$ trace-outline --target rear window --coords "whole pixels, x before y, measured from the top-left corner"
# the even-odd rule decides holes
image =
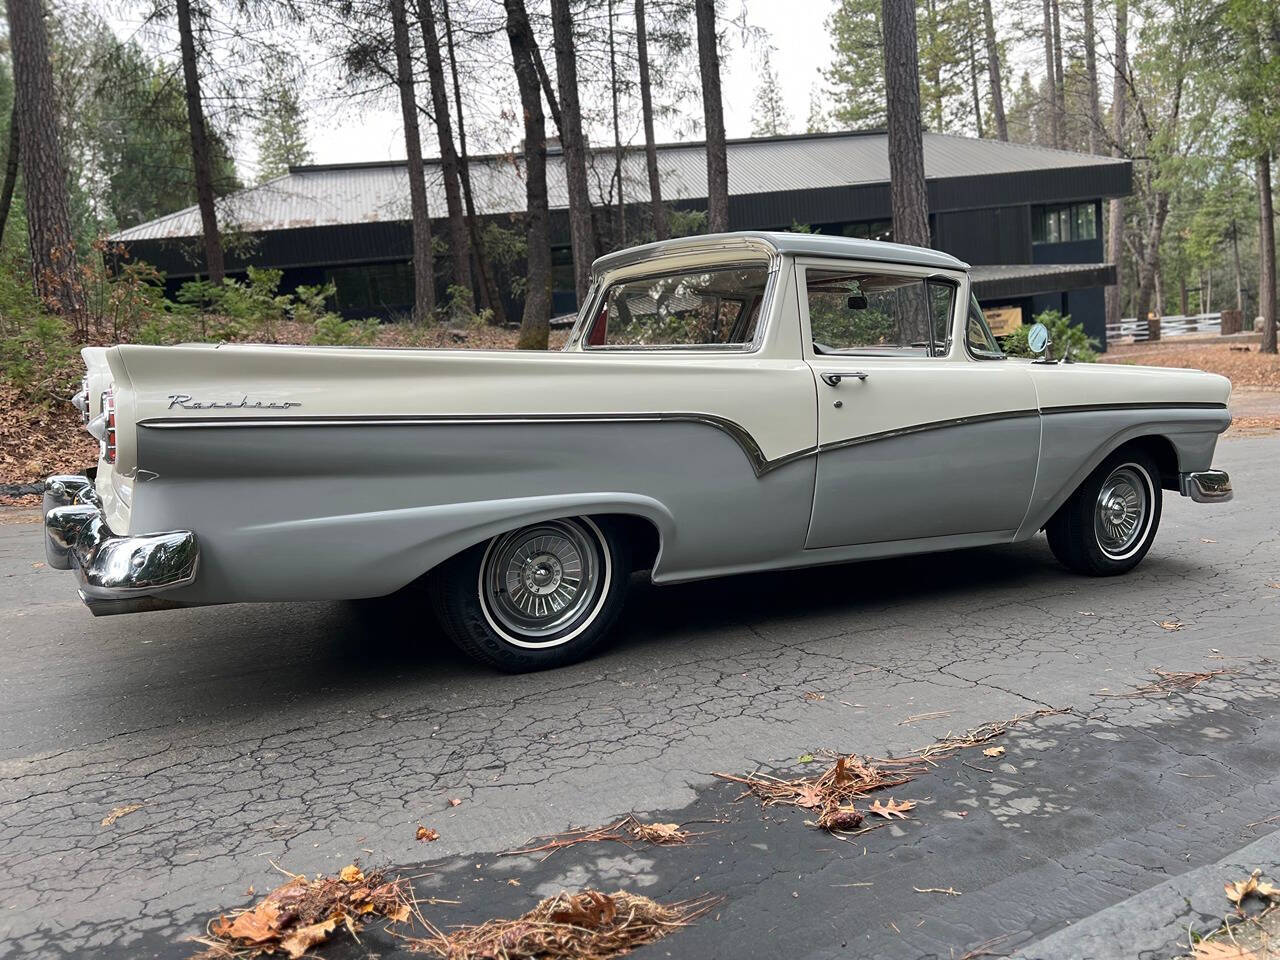
[[[679,348],[745,347],[753,342],[758,328],[768,276],[768,267],[761,265],[683,272],[619,282],[607,288],[599,311],[586,336],[587,348],[642,349],[652,347]]]

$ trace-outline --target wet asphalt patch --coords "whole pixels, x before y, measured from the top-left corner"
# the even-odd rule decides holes
[[[934,771],[892,792],[896,798],[917,800],[914,816],[844,840],[804,825],[808,812],[784,807],[763,808],[736,784],[714,784],[691,807],[647,813],[645,820],[680,822],[701,835],[684,846],[583,844],[544,856],[453,858],[402,866],[421,899],[460,900],[460,904],[424,903],[423,913],[440,928],[520,915],[544,897],[566,889],[630,890],[664,902],[720,894],[724,904],[691,927],[634,953],[633,957],[786,957],[957,958],[974,949],[1036,958],[1039,940],[1058,931],[1056,952],[1072,924],[1167,879],[1213,861],[1276,828],[1260,822],[1280,811],[1280,708],[1274,667],[1264,664],[1191,693],[1150,700],[1111,700],[1091,716],[1059,715],[1016,726],[998,743],[1007,749],[997,758],[969,749],[940,762]],[[357,945],[335,942],[326,955],[345,958],[407,956],[402,943],[381,930],[370,930]],[[1168,943],[1147,943],[1137,956],[1176,956],[1175,931],[1214,929],[1221,919],[1186,908],[1183,915],[1167,918]]]

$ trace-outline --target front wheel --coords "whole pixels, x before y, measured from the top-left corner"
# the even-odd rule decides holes
[[[589,656],[599,646],[622,608],[630,572],[625,540],[607,527],[585,517],[541,521],[498,536],[467,551],[445,564],[433,577],[433,599],[439,619],[457,646],[475,659],[508,672],[525,672],[568,664]]]
[[[1121,450],[1107,458],[1081,485],[1045,526],[1049,544],[1056,558],[1066,567],[1076,572],[1093,576],[1110,576],[1128,572],[1142,560],[1153,542],[1161,516],[1162,496],[1158,469],[1150,457],[1139,450]]]

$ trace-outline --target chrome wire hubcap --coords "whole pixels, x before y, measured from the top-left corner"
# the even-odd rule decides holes
[[[535,640],[548,637],[572,625],[590,606],[597,595],[600,576],[599,550],[586,530],[571,521],[550,521],[521,529],[498,538],[487,551],[481,574],[481,584],[490,613],[505,629],[522,638]]]
[[[1127,465],[1115,469],[1102,485],[1095,509],[1095,536],[1103,552],[1114,559],[1121,559],[1136,546],[1145,532],[1149,506],[1147,482],[1135,467]]]

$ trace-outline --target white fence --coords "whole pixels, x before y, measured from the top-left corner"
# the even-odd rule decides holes
[[[1189,316],[1181,315],[1163,316],[1160,325],[1160,333],[1162,340],[1190,334],[1221,333],[1221,313],[1207,313]],[[1146,319],[1124,318],[1117,324],[1108,324],[1106,329],[1108,342],[1116,342],[1126,340],[1134,343],[1149,340],[1148,323]]]

